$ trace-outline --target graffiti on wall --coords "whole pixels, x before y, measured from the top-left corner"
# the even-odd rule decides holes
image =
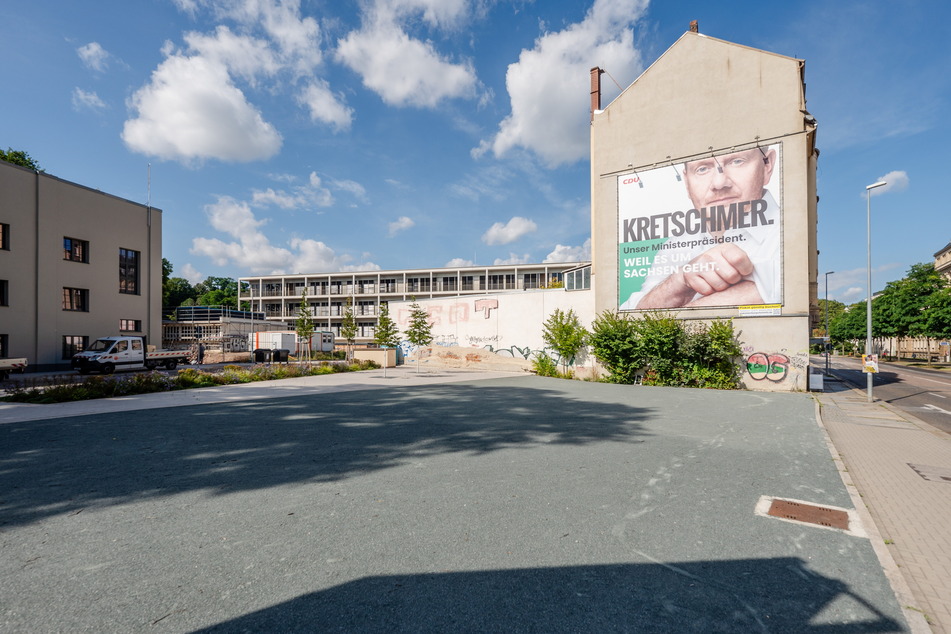
[[[499,306],[499,303],[497,299],[480,299],[474,301],[474,308],[476,312],[483,311],[485,319],[489,319],[492,309],[498,310]]]
[[[746,358],[746,367],[751,379],[756,381],[767,380],[774,382],[781,382],[787,377],[789,366],[789,360],[788,356],[778,353],[769,354],[760,352],[755,352]]]
[[[773,353],[753,352],[746,357],[746,368],[751,380],[760,381],[766,380],[777,383],[785,381],[790,374],[791,368],[801,372],[806,370],[808,363],[808,354],[804,352],[789,355],[785,350]]]

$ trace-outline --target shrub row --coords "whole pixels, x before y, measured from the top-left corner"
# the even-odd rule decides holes
[[[209,372],[191,368],[180,369],[176,376],[167,376],[160,372],[149,372],[104,376],[89,376],[80,382],[63,384],[53,378],[43,385],[17,385],[1,400],[39,404],[45,404],[122,396],[261,381],[373,369],[379,366],[370,360],[352,363],[330,363],[295,365],[289,364],[257,365],[247,368],[235,365],[225,366],[221,372]]]
[[[708,324],[684,322],[664,313],[645,313],[636,318],[614,312],[605,312],[598,316],[592,325],[592,333],[589,341],[594,355],[609,372],[607,382],[631,384],[640,381],[646,385],[678,386],[727,389],[737,389],[740,385],[740,370],[737,360],[743,354],[730,320],[715,320]]]

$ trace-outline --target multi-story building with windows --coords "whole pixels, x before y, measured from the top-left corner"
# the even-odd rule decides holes
[[[0,357],[27,357],[32,369],[53,369],[67,365],[71,356],[99,337],[119,333],[144,335],[160,346],[161,331],[162,211],[0,160]]]
[[[341,324],[349,299],[358,328],[357,343],[368,343],[373,339],[381,304],[389,302],[490,294],[545,288],[564,285],[564,274],[578,267],[580,263],[551,263],[545,264],[505,265],[456,268],[324,273],[240,278],[240,301],[250,302],[252,311],[264,313],[267,320],[292,322],[298,317],[303,292],[317,330],[332,331],[339,337]]]

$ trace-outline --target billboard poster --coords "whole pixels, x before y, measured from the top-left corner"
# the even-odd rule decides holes
[[[618,309],[631,310],[753,306],[782,303],[782,190],[780,185],[782,170],[782,144],[776,144],[723,153],[653,169],[618,176],[619,286]]]

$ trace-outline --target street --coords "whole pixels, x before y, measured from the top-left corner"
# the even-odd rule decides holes
[[[881,363],[879,373],[874,377],[873,388],[873,398],[883,400],[946,432],[951,433],[951,375],[940,371],[906,367],[895,364]],[[857,385],[865,386],[867,379],[861,371],[861,360],[857,358],[832,356],[830,362],[830,368],[834,374]],[[825,358],[818,355],[812,358],[813,365],[818,368],[825,368]]]

